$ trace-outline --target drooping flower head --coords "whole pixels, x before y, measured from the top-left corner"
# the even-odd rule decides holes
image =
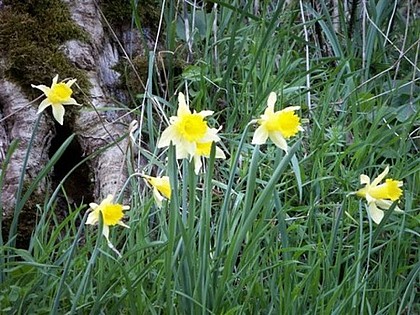
[[[53,78],[51,88],[44,85],[31,85],[32,87],[40,90],[44,93],[46,97],[39,106],[37,114],[41,113],[44,109],[51,105],[52,107],[53,115],[59,124],[63,125],[63,119],[65,110],[63,105],[79,105],[71,96],[73,92],[71,86],[77,81],[74,79],[64,82],[57,83],[58,79],[58,74]]]
[[[103,226],[102,233],[105,237],[108,243],[109,247],[119,254],[118,252],[112,244],[109,239],[109,226],[117,225],[117,224],[127,228],[129,228],[122,220],[124,215],[123,211],[128,209],[131,207],[122,205],[117,203],[113,203],[113,195],[109,194],[99,205],[95,203],[90,203],[89,205],[92,211],[89,214],[87,219],[86,224],[90,225],[94,225],[98,223],[102,213],[103,222]]]
[[[194,170],[197,175],[202,167],[202,163],[201,158],[203,157],[208,158],[210,157],[212,142],[202,142],[204,143],[199,143],[195,144],[197,145],[196,151],[194,155]],[[225,159],[226,157],[224,153],[220,148],[216,146],[215,150],[216,150],[215,154],[215,158],[220,158]]]
[[[168,176],[156,177],[154,177],[146,175],[142,175],[145,179],[153,188],[153,195],[156,203],[159,208],[161,208],[164,198],[170,199],[171,197],[171,190],[170,181]]]
[[[275,93],[271,91],[267,103],[267,107],[260,119],[256,120],[259,125],[254,134],[252,144],[262,144],[266,143],[267,139],[270,138],[276,146],[287,152],[288,148],[286,140],[297,134],[298,132],[304,130],[301,126],[300,118],[294,113],[301,108],[298,106],[286,107],[285,109],[275,112],[274,107],[277,97]]]
[[[187,158],[191,159],[195,155],[197,148],[197,143],[204,143],[208,142],[219,141],[220,139],[217,134],[218,130],[217,129],[208,127],[207,123],[204,118],[213,114],[213,111],[191,112],[187,103],[186,102],[184,94],[180,92],[178,98],[179,106],[177,112],[177,116],[172,116],[170,119],[170,124],[163,132],[157,146],[160,148],[169,146],[171,141],[175,147],[177,159]]]
[[[384,216],[384,211],[380,209],[389,209],[394,201],[398,200],[402,195],[402,188],[403,182],[391,179],[386,179],[385,183],[381,184],[380,183],[389,172],[389,166],[387,166],[383,172],[376,178],[372,182],[368,176],[363,174],[360,175],[360,183],[366,185],[357,191],[356,195],[360,197],[365,198],[368,204],[368,212],[373,221],[378,224],[381,222]],[[395,211],[402,211],[397,206]]]

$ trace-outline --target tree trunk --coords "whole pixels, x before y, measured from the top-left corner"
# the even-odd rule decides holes
[[[64,3],[73,21],[87,34],[88,38],[66,40],[59,48],[74,68],[84,74],[90,86],[89,90],[84,90],[88,100],[81,109],[75,106],[66,106],[65,122],[63,127],[54,122],[49,107],[41,115],[38,126],[34,129],[38,116],[36,112],[41,99],[32,104],[24,89],[7,74],[15,61],[8,59],[10,51],[0,51],[0,56],[7,56],[0,60],[0,161],[5,168],[1,192],[3,222],[2,233],[6,238],[8,227],[14,215],[20,178],[24,172],[23,193],[45,166],[54,152],[68,136],[74,133],[76,137],[48,176],[41,181],[22,210],[19,219],[20,240],[24,241],[30,234],[25,235],[24,230],[30,232],[30,227],[35,221],[37,204],[41,205],[45,204],[45,196],[55,189],[54,185],[78,162],[90,154],[96,154],[89,162],[87,166],[83,166],[69,178],[64,186],[68,200],[78,203],[98,202],[108,194],[119,195],[126,179],[125,154],[128,138],[121,139],[117,144],[116,140],[127,134],[130,116],[122,115],[122,111],[110,110],[104,108],[116,108],[115,95],[124,96],[124,91],[118,89],[120,74],[112,69],[120,60],[121,47],[127,46],[128,42],[118,40],[110,35],[115,33],[105,31],[100,9],[94,0],[65,0]],[[119,31],[114,29],[123,39],[138,38],[138,34],[129,34],[132,30],[126,25]],[[15,138],[19,143],[8,164],[4,163],[10,145]],[[129,42],[132,51],[140,52],[145,51],[138,40]],[[2,1],[0,5],[0,11],[13,9],[14,2]],[[24,170],[22,168],[33,133],[35,133],[30,148],[29,160]],[[30,83],[50,85],[51,82],[27,82],[26,88]],[[49,73],[51,79],[58,73]],[[59,73],[59,80],[66,78]],[[3,24],[0,19],[0,22],[0,32]],[[67,207],[67,203],[63,203],[63,208]],[[105,145],[110,147],[104,150]]]

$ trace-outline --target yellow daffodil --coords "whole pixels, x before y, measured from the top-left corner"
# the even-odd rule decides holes
[[[207,159],[210,155],[211,151],[212,142],[205,142],[203,143],[197,143],[196,151],[194,155],[194,169],[196,174],[198,174],[202,166],[201,156],[202,157],[206,157]],[[225,159],[226,157],[224,153],[220,148],[216,146],[215,150],[216,150],[215,154],[215,158],[220,158]]]
[[[113,195],[109,194],[100,204],[92,203],[89,204],[91,211],[88,216],[86,224],[90,225],[94,225],[98,223],[101,213],[103,220],[103,226],[102,233],[105,237],[108,243],[108,246],[112,249],[119,255],[118,251],[113,246],[109,239],[109,226],[118,225],[128,228],[130,227],[121,221],[124,215],[123,211],[128,209],[131,207],[122,205],[117,203],[113,203]]]
[[[389,171],[389,166],[387,166],[383,172],[376,178],[371,182],[370,178],[365,174],[360,175],[360,183],[366,185],[355,193],[358,196],[366,199],[368,204],[368,212],[373,221],[378,224],[380,223],[384,216],[384,211],[380,209],[389,209],[394,201],[398,200],[402,194],[402,188],[403,182],[391,179],[386,179],[385,183],[381,184],[380,183],[385,177]],[[397,207],[394,209],[401,212],[401,210]]]
[[[172,142],[176,149],[176,155],[177,159],[187,158],[191,159],[195,155],[197,148],[197,143],[202,143],[215,141],[219,141],[220,139],[217,135],[218,130],[214,128],[209,128],[204,118],[213,114],[213,111],[202,111],[198,113],[194,111],[193,114],[190,110],[183,93],[179,93],[178,98],[179,106],[177,112],[177,116],[172,116],[170,119],[170,124],[163,132],[157,146],[160,148],[168,146]]]
[[[255,121],[260,125],[256,130],[251,144],[262,144],[266,143],[267,139],[270,138],[276,146],[287,152],[288,148],[286,140],[295,135],[304,129],[301,127],[300,118],[293,112],[301,108],[298,106],[286,107],[285,109],[275,112],[274,107],[277,97],[275,93],[271,91],[267,103],[267,108],[261,118]]]
[[[162,206],[162,201],[166,198],[169,200],[171,197],[171,190],[170,181],[168,176],[156,177],[154,177],[146,175],[142,175],[145,179],[153,188],[153,195],[156,203],[159,208],[163,207]]]
[[[48,87],[44,85],[31,85],[32,87],[40,90],[44,93],[46,97],[39,106],[37,114],[41,113],[44,109],[51,105],[54,118],[58,121],[59,124],[63,125],[63,119],[65,110],[63,105],[80,105],[71,97],[73,90],[72,92],[71,86],[77,81],[74,79],[64,82],[57,83],[58,79],[58,74],[53,79],[51,87]]]

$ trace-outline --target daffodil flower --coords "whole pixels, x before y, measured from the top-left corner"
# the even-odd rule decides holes
[[[304,130],[301,126],[300,119],[294,112],[301,108],[298,106],[291,106],[279,111],[274,112],[274,107],[277,97],[275,93],[271,91],[267,103],[267,108],[261,118],[255,121],[260,125],[256,130],[253,137],[252,144],[262,144],[266,143],[267,139],[270,138],[276,146],[287,152],[288,148],[286,140],[296,135],[300,131]]]
[[[99,205],[95,203],[90,203],[91,212],[89,214],[87,219],[86,224],[90,225],[94,225],[98,223],[101,213],[103,220],[103,226],[102,233],[105,237],[108,243],[108,246],[116,252],[120,256],[119,252],[115,248],[109,239],[109,226],[120,225],[124,227],[129,228],[130,227],[121,221],[124,215],[123,211],[131,208],[117,203],[113,203],[113,195],[109,194]]]
[[[46,97],[39,106],[37,114],[40,114],[46,108],[51,105],[54,118],[56,119],[59,124],[63,125],[63,119],[65,110],[63,105],[80,105],[71,97],[73,90],[72,92],[71,86],[77,81],[74,79],[64,82],[57,83],[58,79],[58,74],[53,78],[51,88],[44,85],[31,85],[32,87],[40,90],[44,93]]]
[[[196,151],[194,155],[194,169],[196,174],[198,174],[202,166],[201,156],[202,157],[206,157],[207,159],[210,155],[211,151],[211,147],[213,142],[206,142],[202,143],[197,143]],[[224,153],[220,148],[216,146],[215,150],[216,150],[215,154],[215,158],[220,158],[225,159],[226,157]]]
[[[168,176],[156,177],[154,177],[146,175],[142,175],[145,179],[153,188],[153,195],[156,203],[159,208],[161,208],[164,198],[170,199],[171,197],[171,190],[170,181]]]
[[[386,179],[385,183],[381,184],[380,183],[389,172],[389,167],[388,165],[381,174],[371,182],[370,178],[365,174],[360,175],[360,183],[366,185],[357,191],[356,195],[360,197],[365,198],[368,204],[368,213],[374,222],[378,224],[381,222],[384,216],[384,211],[380,209],[389,209],[394,201],[398,200],[402,194],[402,188],[403,182],[391,179]],[[401,212],[400,208],[396,207],[395,211]]]
[[[172,116],[170,119],[170,124],[163,132],[157,146],[160,148],[168,146],[172,142],[176,149],[176,155],[177,159],[189,158],[190,160],[196,153],[197,147],[197,143],[204,143],[208,142],[219,141],[220,139],[217,134],[218,130],[214,128],[209,128],[204,118],[213,114],[213,111],[206,110],[198,113],[194,111],[193,114],[190,110],[183,93],[179,93],[178,98],[179,106],[177,112],[177,116]]]

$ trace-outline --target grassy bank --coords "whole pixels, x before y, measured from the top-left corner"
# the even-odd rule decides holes
[[[132,113],[140,127],[131,133],[132,147],[127,154],[127,164],[130,174],[124,193],[128,193],[130,210],[126,211],[124,221],[130,228],[110,226],[110,238],[121,258],[110,248],[97,228],[83,224],[87,220],[90,199],[78,206],[70,204],[64,221],[58,220],[54,211],[54,198],[46,195],[46,203],[38,206],[39,219],[28,249],[12,248],[5,240],[1,245],[0,298],[1,312],[5,314],[122,314],[420,314],[418,294],[420,263],[419,245],[420,198],[419,127],[419,23],[412,6],[379,1],[363,1],[353,9],[342,6],[332,9],[322,0],[316,8],[304,1],[270,2],[216,1],[194,7],[188,2],[164,2],[161,14],[162,31],[156,35],[167,51],[150,51],[148,82],[145,93],[133,95]],[[186,94],[191,110],[215,112],[207,118],[209,126],[220,129],[218,146],[227,157],[215,159],[215,148],[197,176],[192,161],[176,159],[174,147],[158,148],[157,144],[171,117],[177,115],[179,91]],[[297,112],[303,130],[286,140],[290,149],[285,153],[270,140],[257,146],[251,142],[259,122],[249,123],[264,114],[270,92],[277,94],[276,111],[292,106],[301,106]],[[389,165],[389,178],[403,182],[402,194],[385,214],[379,225],[368,216],[367,200],[353,194],[361,188],[360,174],[368,175],[373,181]],[[151,188],[139,174],[169,176],[173,195],[159,209],[153,199]],[[163,55],[166,66],[153,67]],[[393,211],[398,204],[403,213]]]

